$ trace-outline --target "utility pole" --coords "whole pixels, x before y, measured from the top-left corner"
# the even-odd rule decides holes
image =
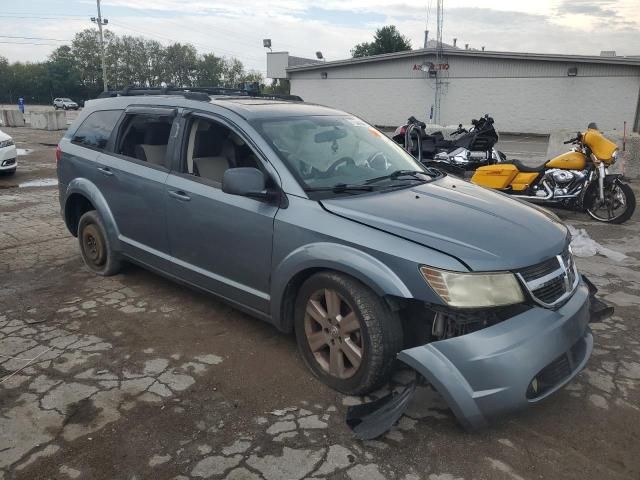
[[[101,60],[102,69],[103,85],[103,89],[105,92],[108,91],[107,80],[107,75],[105,57],[104,39],[103,32],[103,25],[108,25],[108,19],[103,19],[101,15],[100,0],[97,0],[97,8],[98,14],[97,18],[92,16],[91,20],[93,23],[97,23],[99,31],[100,40]]]
[[[443,22],[444,12],[443,0],[437,0],[436,25],[437,23],[436,37],[437,41],[436,54],[436,63],[439,65],[443,63],[443,44],[442,40],[443,32]],[[436,70],[435,88],[434,123],[439,124],[441,120],[440,116],[441,110],[442,82],[441,78],[442,70]]]

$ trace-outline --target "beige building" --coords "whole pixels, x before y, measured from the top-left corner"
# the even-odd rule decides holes
[[[623,130],[625,122],[627,131],[638,130],[640,126],[640,57],[557,55],[467,50],[449,48],[443,51],[439,61],[435,49],[429,48],[368,57],[327,62],[291,57],[285,52],[268,54],[268,76],[272,78],[288,78],[291,83],[291,93],[300,96],[306,101],[332,106],[352,113],[376,125],[393,126],[403,123],[411,115],[441,125],[465,123],[486,113],[494,117],[498,129],[503,132],[546,133],[560,129],[583,130],[589,122],[596,121],[602,130]]]

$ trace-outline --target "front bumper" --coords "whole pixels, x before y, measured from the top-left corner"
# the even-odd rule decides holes
[[[0,148],[0,171],[13,170],[17,167],[17,151],[15,145],[11,145],[11,146]]]
[[[445,399],[459,421],[465,428],[474,429],[486,426],[493,418],[522,409],[547,397],[565,385],[579,372],[583,369],[593,349],[593,337],[588,324],[590,320],[590,293],[586,284],[581,282],[571,299],[557,310],[536,307],[495,325],[473,333],[405,350],[398,354],[398,358],[416,370],[430,382]]]

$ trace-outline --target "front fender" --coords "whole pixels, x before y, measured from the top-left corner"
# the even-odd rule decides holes
[[[272,301],[271,309],[272,317],[276,322],[283,320],[281,316],[285,293],[290,280],[303,271],[313,269],[320,269],[333,270],[347,274],[357,279],[369,287],[382,297],[388,295],[405,298],[413,298],[409,289],[401,279],[386,265],[378,259],[361,250],[345,245],[326,242],[320,242],[303,246],[293,251],[282,260],[273,271],[271,295]]]
[[[78,194],[83,196],[89,200],[99,214],[101,218],[112,245],[116,250],[120,250],[119,234],[119,230],[113,215],[103,195],[95,184],[85,178],[75,178],[67,186],[64,197],[63,210],[65,217],[65,223],[67,223],[67,202],[73,194]]]

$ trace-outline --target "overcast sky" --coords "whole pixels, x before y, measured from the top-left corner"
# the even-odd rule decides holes
[[[321,50],[328,60],[346,58],[354,44],[369,40],[377,27],[393,23],[410,39],[414,48],[422,47],[426,19],[435,39],[435,1],[395,0],[325,0],[321,2],[300,0],[103,0],[103,15],[109,19],[109,28],[117,34],[140,35],[167,43],[173,41],[193,43],[199,51],[237,57],[250,69],[266,72],[266,62],[262,39],[271,37],[274,51],[286,50],[297,56],[314,57],[316,50]],[[640,0],[483,0],[445,0],[443,40],[450,43],[457,36],[459,46],[467,43],[476,48],[484,46],[489,50],[597,55],[602,50],[614,50],[620,55],[640,55]],[[0,0],[0,54],[12,61],[43,61],[54,47],[70,40],[76,32],[93,25],[88,18],[97,14],[94,0]]]

